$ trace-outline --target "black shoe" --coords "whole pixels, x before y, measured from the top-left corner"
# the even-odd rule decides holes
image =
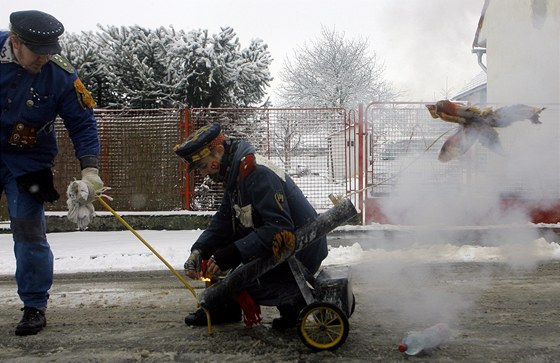
[[[25,307],[20,310],[24,311],[23,317],[17,326],[15,332],[16,335],[20,336],[33,335],[38,333],[45,327],[47,323],[44,310],[31,307]]]
[[[292,316],[288,317],[282,316],[283,317],[273,319],[272,324],[272,329],[279,330],[283,330],[295,328],[297,321],[297,316],[293,317]]]
[[[240,308],[237,303],[230,303],[221,307],[213,309],[210,312],[211,324],[216,325],[221,324],[234,323],[239,323],[242,319],[242,313]],[[191,313],[185,317],[185,324],[191,326],[206,326],[208,322],[207,321],[207,317],[205,311],[201,308],[192,313]]]
[[[272,324],[272,329],[281,330],[290,329],[296,326],[300,311],[305,307],[305,303],[301,301],[294,305],[290,305],[278,306],[277,309],[279,310],[281,317],[273,319]]]

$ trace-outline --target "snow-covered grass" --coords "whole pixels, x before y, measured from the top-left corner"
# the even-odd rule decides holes
[[[490,246],[474,245],[462,245],[447,243],[421,243],[417,242],[401,246],[389,245],[380,241],[371,248],[366,248],[358,243],[331,248],[324,265],[353,264],[373,264],[390,262],[408,264],[435,262],[479,261],[484,262],[509,262],[522,265],[540,260],[560,259],[560,246],[554,242],[548,242],[543,238],[529,239],[520,243],[497,243]],[[135,235],[128,231],[95,232],[91,231],[55,233],[47,234],[55,257],[55,273],[151,270],[166,269],[165,265]],[[202,231],[196,230],[163,231],[149,230],[142,230],[137,233],[174,268],[180,270],[189,254],[191,246]],[[15,259],[13,253],[12,234],[0,234],[0,274],[9,275],[15,273]],[[360,233],[368,233],[368,228],[347,226],[341,228],[338,233],[353,233],[356,228],[360,228]],[[375,232],[376,227],[372,226],[370,231]],[[377,226],[384,229],[392,226]]]

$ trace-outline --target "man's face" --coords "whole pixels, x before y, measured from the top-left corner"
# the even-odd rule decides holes
[[[222,154],[218,154],[212,153],[211,155],[207,156],[196,162],[195,166],[195,170],[203,177],[209,176],[212,180],[217,182],[221,181],[219,173]]]
[[[12,43],[13,51],[19,63],[28,73],[35,74],[39,73],[44,65],[48,63],[51,58],[51,55],[43,55],[37,54],[30,50],[21,40],[16,37],[12,37]]]

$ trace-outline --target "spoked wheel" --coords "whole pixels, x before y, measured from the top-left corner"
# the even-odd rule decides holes
[[[304,344],[313,350],[317,351],[326,350],[334,350],[340,347],[346,341],[349,331],[349,324],[348,319],[341,309],[333,304],[321,302],[315,302],[305,307],[300,313],[298,318],[297,329],[298,335]]]

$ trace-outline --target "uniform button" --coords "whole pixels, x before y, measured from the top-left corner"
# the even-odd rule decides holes
[[[12,103],[12,100],[10,99],[7,100],[8,103]]]

